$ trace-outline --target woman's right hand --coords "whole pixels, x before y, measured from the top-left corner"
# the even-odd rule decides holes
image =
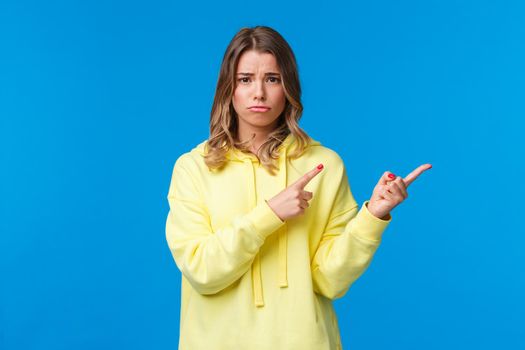
[[[304,211],[309,205],[308,201],[313,198],[313,192],[305,191],[304,188],[316,175],[322,171],[324,165],[320,164],[318,166],[304,175],[295,182],[286,188],[278,194],[269,200],[267,202],[270,207],[282,221],[304,214]]]

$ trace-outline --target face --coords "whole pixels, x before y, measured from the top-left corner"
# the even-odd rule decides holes
[[[275,58],[271,53],[262,53],[251,50],[243,53],[239,60],[236,72],[236,83],[232,100],[233,106],[238,116],[239,128],[252,131],[271,131],[277,124],[278,118],[284,109],[286,101],[279,68]],[[251,108],[254,106],[262,106],[267,107],[261,109]]]

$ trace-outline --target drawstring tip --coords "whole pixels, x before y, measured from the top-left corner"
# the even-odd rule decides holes
[[[287,274],[287,230],[286,225],[280,230],[279,235],[279,287],[283,288],[288,287]]]
[[[260,254],[258,253],[252,265],[252,279],[254,295],[254,303],[256,307],[260,307],[264,306],[264,302],[262,286],[261,272],[260,261]]]

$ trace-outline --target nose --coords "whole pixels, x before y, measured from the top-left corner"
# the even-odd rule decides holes
[[[254,84],[255,86],[254,98],[257,100],[261,100],[261,101],[265,99],[265,94],[264,83],[262,82],[257,82]]]

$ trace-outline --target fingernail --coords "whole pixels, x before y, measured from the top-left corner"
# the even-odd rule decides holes
[[[317,168],[318,169],[323,169],[323,164],[322,163],[318,165]]]
[[[394,179],[395,177],[395,175],[394,174],[390,174],[387,176],[391,179]]]

